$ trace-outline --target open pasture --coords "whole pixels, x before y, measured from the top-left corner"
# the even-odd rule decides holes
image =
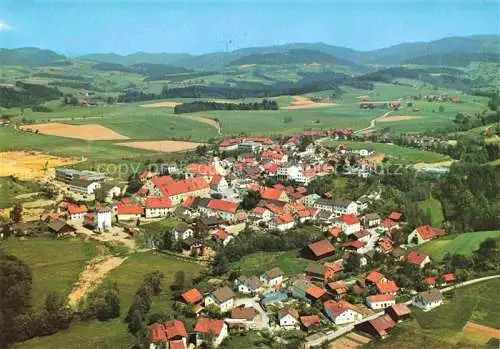
[[[44,124],[27,125],[19,127],[23,130],[30,132],[34,132],[61,137],[82,139],[87,141],[104,140],[120,140],[128,138],[112,130],[97,124],[74,125],[59,123],[48,123]]]
[[[180,152],[194,149],[202,143],[198,143],[179,141],[166,141],[148,141],[136,142],[114,143],[117,145],[132,148],[147,150],[151,150],[157,152],[163,152],[167,153],[176,152]]]

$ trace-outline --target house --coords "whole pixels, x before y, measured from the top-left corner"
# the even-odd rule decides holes
[[[301,253],[303,257],[308,259],[317,260],[332,256],[335,254],[335,247],[326,239],[325,239],[312,243],[308,245],[303,249]]]
[[[205,298],[205,307],[213,304],[223,313],[228,311],[233,308],[233,302],[234,294],[232,290],[227,286],[219,288],[214,291]]]
[[[342,231],[343,230],[339,227],[336,226],[332,227],[328,230],[330,234],[331,237],[335,239],[338,239]]]
[[[356,241],[352,241],[348,242],[343,245],[345,249],[346,250],[355,252],[359,254],[363,254],[362,253],[366,244],[366,242],[364,241],[358,240],[354,240]]]
[[[276,229],[280,231],[285,231],[291,229],[295,226],[295,222],[293,217],[292,215],[288,213],[284,213],[275,218],[270,224],[270,228]]]
[[[437,282],[435,277],[426,277],[424,281],[426,285],[430,288],[434,288],[436,286]]]
[[[69,219],[72,220],[82,220],[87,213],[88,213],[88,208],[84,205],[80,205],[72,204],[70,203],[67,207],[67,211],[69,215]]]
[[[455,274],[453,273],[449,273],[441,276],[442,284],[443,286],[457,282],[457,279]]]
[[[358,321],[362,319],[362,314],[357,307],[350,303],[346,301],[342,300],[337,301],[331,300],[327,300],[323,305],[325,313],[336,325],[339,325]]]
[[[306,331],[308,331],[321,323],[320,317],[317,315],[312,315],[308,316],[302,316],[299,318],[301,325],[302,328]]]
[[[210,187],[209,183],[202,178],[198,177],[176,181],[169,176],[164,176],[160,177],[154,177],[150,182],[150,188],[153,196],[170,198],[174,206],[180,204],[186,198],[190,196],[197,197],[209,197]]]
[[[130,203],[125,204],[121,203],[117,203],[115,207],[116,214],[118,221],[123,221],[138,220],[144,214],[144,210],[142,206],[138,204]]]
[[[264,200],[275,201],[284,202],[288,202],[289,200],[288,196],[285,190],[281,190],[273,188],[263,187],[260,190],[261,199]]]
[[[278,286],[282,283],[284,278],[284,273],[278,266],[267,271],[260,276],[260,281],[262,282],[264,286],[269,287],[274,287]]]
[[[334,203],[334,213],[337,215],[352,215],[357,216],[358,212],[357,203],[353,201],[345,200],[334,200],[333,205]]]
[[[166,348],[171,349],[185,349],[187,344],[187,332],[182,321],[176,320],[171,320],[164,324],[155,323],[151,326],[150,331],[150,335],[149,340],[150,344],[149,348],[152,349]]]
[[[90,213],[86,214],[84,218],[83,225],[89,228],[94,230],[105,231],[112,227],[112,211],[111,207],[98,205],[95,213]]]
[[[355,231],[354,235],[357,240],[367,243],[370,241],[371,235],[370,231],[366,230],[361,230],[356,232]]]
[[[320,282],[324,282],[325,278],[325,268],[323,265],[315,263],[309,263],[306,268],[305,271],[306,276],[310,277],[311,279],[312,280]]]
[[[367,228],[371,228],[379,226],[381,222],[381,218],[379,214],[377,213],[371,213],[364,215],[361,219],[362,222],[364,227]]]
[[[59,237],[63,236],[74,235],[76,232],[76,228],[62,220],[57,220],[48,224],[48,226],[49,230],[57,236]]]
[[[262,288],[262,282],[257,276],[253,276],[247,277],[243,275],[239,277],[234,281],[234,286],[235,286],[238,292],[246,294],[259,293]]]
[[[211,338],[212,340],[212,345],[217,348],[227,336],[228,332],[227,326],[223,320],[212,319],[204,317],[200,317],[195,325],[194,330],[196,338],[195,340],[197,348],[205,341]]]
[[[210,183],[210,189],[214,191],[219,192],[227,190],[229,187],[229,185],[227,181],[224,176],[218,175],[214,175],[211,180]]]
[[[220,243],[222,243],[223,246],[226,246],[229,242],[233,240],[234,237],[228,232],[226,230],[222,229],[217,229],[213,235],[216,241]]]
[[[355,327],[356,330],[362,332],[369,334],[370,336],[377,337],[382,339],[387,337],[392,329],[396,326],[396,324],[389,315],[383,315],[383,316],[357,324]]]
[[[347,287],[344,281],[334,281],[336,282],[331,282],[327,284],[327,288],[329,289],[335,300],[339,300],[346,296],[347,294]]]
[[[278,312],[278,318],[280,326],[287,329],[293,328],[297,328],[299,325],[299,315],[297,310],[292,308],[283,308],[285,309],[280,309]]]
[[[410,233],[407,240],[408,244],[420,245],[438,237],[442,236],[446,234],[444,230],[442,229],[435,228],[429,225],[418,226],[412,233]]]
[[[352,214],[344,214],[346,215],[341,215],[334,223],[334,225],[340,227],[346,235],[350,235],[360,230],[361,230],[361,228],[360,221],[356,215]]]
[[[202,302],[204,297],[202,293],[197,289],[193,288],[181,294],[181,298],[185,301],[184,302],[190,305],[194,305],[198,304]]]
[[[423,311],[428,311],[435,308],[439,306],[443,303],[443,297],[440,291],[436,289],[432,289],[420,293],[415,296],[412,301],[412,305],[419,308],[425,310]]]
[[[270,221],[272,218],[272,212],[268,209],[264,207],[256,207],[252,212],[250,215],[253,219],[257,220],[261,220],[265,222]]]
[[[391,280],[388,280],[384,281],[380,281],[376,284],[376,288],[379,294],[387,294],[396,295],[397,293],[400,289],[397,285],[395,281]]]
[[[231,314],[231,318],[226,320],[230,324],[243,324],[246,329],[253,329],[257,328],[259,324],[261,319],[261,315],[259,313],[255,308],[251,307],[240,306],[232,309]]]
[[[207,208],[209,212],[221,218],[222,220],[230,222],[235,220],[236,212],[240,204],[233,202],[227,201],[225,200],[213,199],[208,202]]]
[[[187,224],[185,223],[181,223],[179,224],[178,224],[176,228],[175,228],[171,231],[172,237],[175,241],[184,240],[191,237],[191,238],[194,237],[194,233],[193,229]]]
[[[366,280],[365,278],[367,284],[376,284],[380,282],[386,282],[387,280],[383,274],[377,271],[372,271],[367,275]]]
[[[395,296],[390,294],[386,294],[382,295],[373,295],[366,297],[366,302],[369,308],[372,309],[384,309],[396,303]]]
[[[298,202],[302,203],[307,207],[313,207],[313,206],[316,201],[317,200],[321,198],[318,194],[314,193],[305,196],[299,199],[298,198]]]
[[[145,202],[145,214],[146,218],[150,218],[163,217],[167,216],[173,210],[173,206],[172,201],[168,198],[148,197]]]
[[[403,214],[402,213],[393,211],[388,215],[388,219],[392,220],[394,222],[399,223],[401,220],[403,216]]]
[[[411,311],[405,303],[398,303],[396,304],[391,306],[385,309],[385,313],[391,317],[393,321],[397,323],[401,322],[410,318]]]
[[[407,256],[406,261],[408,263],[414,265],[420,269],[424,268],[427,264],[431,262],[430,257],[427,255],[419,253],[415,251],[413,251]]]

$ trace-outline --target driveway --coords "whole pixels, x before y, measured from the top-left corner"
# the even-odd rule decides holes
[[[252,307],[258,311],[261,317],[261,321],[259,329],[261,330],[265,329],[269,329],[269,324],[270,320],[268,314],[264,311],[259,302],[259,297],[257,296],[253,298],[245,298],[235,299],[234,303],[234,307],[240,306],[243,305],[246,307]]]

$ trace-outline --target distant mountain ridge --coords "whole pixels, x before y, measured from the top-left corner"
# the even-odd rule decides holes
[[[297,64],[311,64],[315,63],[322,64],[329,64],[352,65],[353,63],[343,59],[338,58],[329,54],[320,51],[307,49],[291,49],[283,52],[263,53],[256,53],[236,59],[229,64],[230,66],[247,65],[257,64],[260,65],[274,65]]]
[[[488,53],[480,53],[458,52],[452,52],[454,53],[439,54],[429,55],[413,58],[405,62],[405,64],[425,65],[434,66],[442,66],[461,67],[465,67],[474,61],[477,62],[493,62],[500,63],[500,54]]]
[[[482,59],[489,61],[495,57],[485,55],[500,55],[500,35],[478,35],[465,37],[453,37],[427,42],[404,43],[385,48],[368,51],[359,51],[344,47],[335,46],[322,43],[295,43],[273,46],[244,48],[229,52],[216,52],[198,55],[193,55],[182,53],[149,53],[139,52],[122,56],[114,53],[100,54],[90,54],[74,58],[78,59],[106,63],[120,64],[126,66],[141,64],[157,64],[166,65],[189,69],[210,70],[218,70],[235,63],[255,60],[266,62],[273,58],[284,61],[308,61],[307,55],[330,60],[325,55],[329,55],[340,64],[379,65],[417,64],[432,65],[440,60],[450,61],[458,66],[469,60]],[[0,49],[0,65],[16,65],[37,66],[50,65],[69,59],[50,50],[42,50],[34,48],[21,48],[19,49]],[[299,55],[292,59],[289,53],[295,50],[304,50],[308,51],[306,55]],[[453,59],[453,55],[468,55],[466,59]],[[249,56],[253,57],[244,59]]]

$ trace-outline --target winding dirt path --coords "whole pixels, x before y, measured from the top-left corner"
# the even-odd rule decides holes
[[[215,128],[217,131],[220,136],[222,134],[220,124],[218,121],[209,118],[193,115],[187,115],[177,114],[177,116],[194,121],[200,122]]]
[[[99,257],[92,260],[86,265],[79,277],[79,281],[75,285],[68,297],[68,302],[71,307],[76,307],[81,299],[90,292],[96,289],[98,285],[102,283],[105,277],[109,272],[122,264],[126,258],[114,256],[106,256],[104,257]]]

